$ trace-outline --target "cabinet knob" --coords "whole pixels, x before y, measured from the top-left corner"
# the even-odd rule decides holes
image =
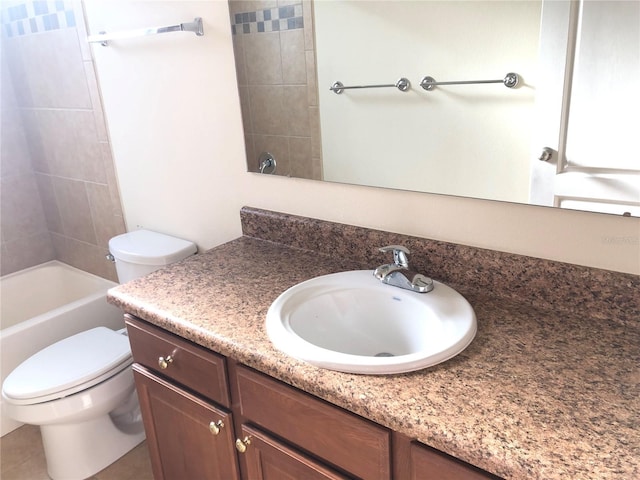
[[[239,439],[236,440],[235,444],[236,448],[240,453],[244,453],[251,442],[251,438],[247,435],[243,440]]]
[[[158,364],[161,370],[162,369],[166,369],[173,361],[173,357],[169,354],[166,358],[162,356],[158,358]]]
[[[220,420],[216,422],[212,421],[210,422],[209,427],[210,432],[214,435],[218,435],[219,434],[221,429],[224,428],[224,424],[222,420]]]

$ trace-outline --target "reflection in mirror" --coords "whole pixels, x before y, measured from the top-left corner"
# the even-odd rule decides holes
[[[273,173],[279,175],[322,180],[322,170],[319,116],[316,79],[312,14],[310,2],[298,0],[285,5],[280,1],[271,0],[255,1],[232,0],[229,4],[246,146],[248,169],[253,172]],[[261,169],[261,156],[268,151],[275,159],[278,168],[273,171]]]
[[[248,171],[321,180],[640,216],[640,146],[632,133],[640,124],[640,21],[640,3],[620,1],[495,1],[229,0],[245,138]],[[507,89],[501,80],[510,72],[518,73],[519,85]],[[390,88],[330,89],[338,81],[347,86],[386,85]],[[419,85],[426,75],[442,83],[426,90]],[[265,168],[261,159],[268,151],[278,168]],[[400,77],[406,77],[411,85],[405,89],[393,88]],[[471,80],[493,80],[497,83],[445,84]]]

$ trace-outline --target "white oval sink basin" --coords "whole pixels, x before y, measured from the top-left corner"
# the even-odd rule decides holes
[[[344,272],[317,277],[294,286],[282,293],[269,308],[266,321],[267,334],[275,346],[286,354],[320,367],[345,372],[371,374],[390,374],[414,371],[440,363],[457,355],[471,343],[477,330],[475,313],[466,299],[453,289],[434,280],[434,289],[428,293],[417,293],[381,283],[370,270]]]

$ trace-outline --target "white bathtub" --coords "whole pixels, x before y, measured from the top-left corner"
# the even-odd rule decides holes
[[[80,270],[57,261],[53,261],[0,277],[0,366],[2,383],[11,371],[23,361],[38,351],[59,340],[96,326],[104,326],[114,329],[124,328],[123,314],[119,309],[106,303],[106,291],[118,284]],[[0,405],[2,409],[0,417],[1,437],[21,425],[4,415],[4,406]]]

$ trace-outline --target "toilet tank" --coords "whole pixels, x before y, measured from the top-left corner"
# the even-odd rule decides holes
[[[197,246],[192,242],[168,235],[141,229],[113,237],[109,242],[109,250],[115,261],[118,279],[121,284],[148,274],[165,266],[183,259],[197,252]]]

